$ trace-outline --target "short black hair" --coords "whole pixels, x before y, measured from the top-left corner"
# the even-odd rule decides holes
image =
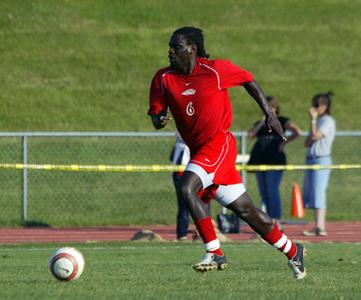
[[[200,57],[209,58],[210,55],[206,53],[206,51],[204,45],[204,37],[203,32],[201,29],[194,27],[190,26],[186,26],[184,27],[178,28],[177,30],[173,32],[173,35],[183,35],[186,40],[188,44],[192,44],[196,45],[197,49],[197,56]]]
[[[327,106],[326,112],[327,114],[331,114],[331,105],[332,101],[331,99],[334,94],[332,91],[329,91],[329,92],[317,94],[312,99],[312,106],[317,107],[322,104]]]

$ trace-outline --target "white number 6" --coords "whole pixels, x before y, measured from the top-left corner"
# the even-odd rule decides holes
[[[186,111],[189,116],[190,116],[194,115],[195,109],[194,111],[193,103],[191,102],[189,102],[186,108]]]

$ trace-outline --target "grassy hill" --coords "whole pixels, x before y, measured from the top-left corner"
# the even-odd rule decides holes
[[[306,129],[308,120],[307,111],[312,96],[319,92],[333,90],[335,94],[333,110],[340,130],[361,130],[361,120],[355,112],[360,111],[359,92],[361,58],[359,54],[361,47],[361,0],[272,1],[252,0],[239,1],[139,0],[133,1],[89,0],[85,1],[55,0],[24,1],[20,0],[1,0],[0,5],[0,131],[23,131],[42,130],[71,131],[75,130],[148,131],[153,130],[146,115],[149,85],[154,72],[159,68],[167,65],[167,44],[170,36],[176,28],[186,25],[198,26],[204,29],[206,37],[206,47],[212,58],[228,58],[255,74],[266,93],[276,96],[281,103],[282,111]],[[260,114],[256,105],[240,87],[231,91],[235,113],[233,130],[247,129]],[[175,129],[172,123],[168,130]]]

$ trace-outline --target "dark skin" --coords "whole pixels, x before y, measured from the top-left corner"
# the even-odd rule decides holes
[[[239,217],[246,222],[260,235],[264,236],[272,230],[273,226],[272,220],[268,215],[264,214],[261,210],[257,209],[249,196],[246,192],[226,207],[231,210]],[[181,73],[187,75],[192,73],[195,65],[197,54],[197,47],[193,44],[188,44],[186,39],[181,35],[172,35],[169,44],[169,48],[168,55],[171,67]],[[181,179],[180,188],[182,195],[186,202],[191,215],[194,221],[208,217],[208,211],[204,203],[198,199],[197,193],[204,188],[201,180],[194,172],[185,171]],[[286,139],[282,127],[276,116],[267,102],[264,94],[261,88],[256,81],[252,81],[243,85],[248,93],[257,103],[264,113],[266,118],[266,123],[270,131],[275,130],[285,141]],[[160,129],[166,126],[167,122],[170,118],[167,112],[163,111],[158,115],[151,116],[152,122],[156,129]]]

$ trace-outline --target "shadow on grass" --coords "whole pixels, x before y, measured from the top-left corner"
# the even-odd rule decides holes
[[[28,220],[30,221],[26,221],[21,224],[25,227],[36,227],[47,228],[51,226],[47,223],[37,220]]]

